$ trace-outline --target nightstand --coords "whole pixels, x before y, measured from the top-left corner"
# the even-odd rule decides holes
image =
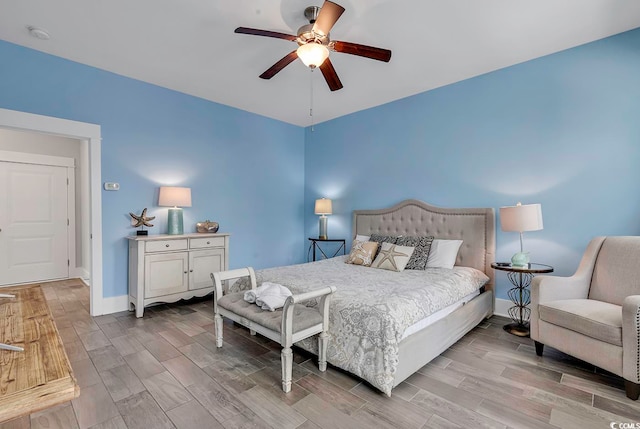
[[[509,279],[514,287],[508,291],[508,296],[515,305],[508,310],[509,315],[514,322],[503,326],[504,330],[514,335],[522,337],[529,337],[530,332],[529,323],[531,310],[526,306],[530,304],[530,294],[529,287],[534,274],[544,274],[553,272],[554,268],[548,265],[534,263],[530,263],[526,266],[522,267],[513,266],[507,263],[492,263],[491,267],[497,270],[506,271]]]
[[[316,250],[318,250],[322,256],[323,259],[328,259],[329,257],[321,247],[321,243],[339,243],[340,245],[330,257],[334,257],[338,255],[341,249],[344,256],[346,253],[346,243],[345,239],[328,239],[312,238],[308,238],[311,242],[308,253],[312,250],[312,261],[316,261]]]

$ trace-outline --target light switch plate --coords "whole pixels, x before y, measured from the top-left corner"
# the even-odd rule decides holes
[[[108,191],[116,191],[120,189],[120,187],[119,183],[111,182],[105,182],[104,185],[104,189]]]

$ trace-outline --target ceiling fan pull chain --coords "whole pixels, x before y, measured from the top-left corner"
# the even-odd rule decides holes
[[[310,74],[310,106],[309,113],[311,120],[311,130],[313,133],[314,129],[313,106],[313,74],[314,68],[310,68],[311,73]]]

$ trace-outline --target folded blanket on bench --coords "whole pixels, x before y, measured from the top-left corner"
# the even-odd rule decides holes
[[[273,311],[283,307],[287,298],[292,295],[291,291],[287,288],[277,283],[265,282],[260,286],[253,290],[244,291],[244,300],[250,303],[254,303],[259,306],[264,310]]]

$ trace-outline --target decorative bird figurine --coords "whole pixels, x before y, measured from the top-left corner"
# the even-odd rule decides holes
[[[153,227],[153,224],[149,223],[149,221],[155,220],[155,216],[148,217],[146,216],[147,208],[144,208],[142,212],[139,216],[133,213],[129,213],[132,219],[132,223],[134,227],[141,227],[141,230],[137,231],[137,235],[147,235],[147,231],[144,230],[144,226]]]

